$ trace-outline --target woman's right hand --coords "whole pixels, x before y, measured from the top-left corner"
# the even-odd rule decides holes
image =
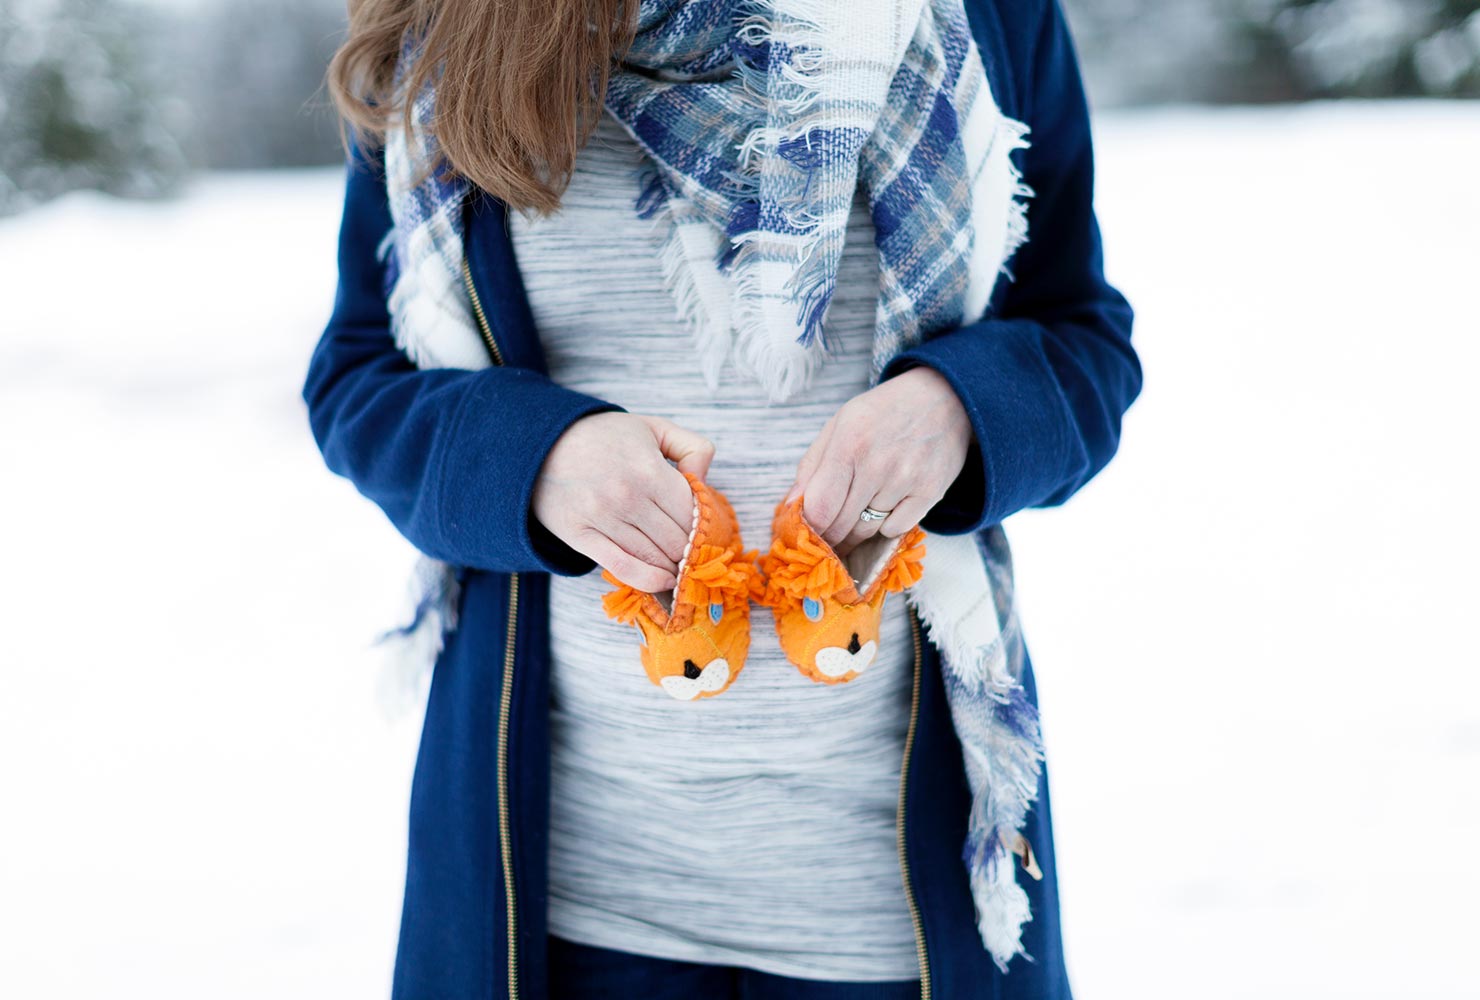
[[[692,525],[694,497],[684,472],[704,478],[714,454],[714,445],[702,436],[660,417],[610,411],[588,415],[572,423],[559,437],[542,464],[533,492],[532,511],[547,530],[633,588],[650,593],[675,588],[678,568]]]

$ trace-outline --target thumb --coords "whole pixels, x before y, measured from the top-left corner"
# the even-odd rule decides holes
[[[702,479],[706,476],[715,451],[713,443],[703,436],[660,417],[644,416],[644,420],[653,432],[656,443],[664,457],[675,462],[680,472],[689,473]]]

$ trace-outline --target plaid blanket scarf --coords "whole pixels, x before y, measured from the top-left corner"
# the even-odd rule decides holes
[[[1025,127],[999,112],[959,0],[641,0],[637,36],[610,80],[605,109],[624,125],[647,155],[644,170],[634,178],[634,210],[665,229],[662,274],[696,340],[704,374],[712,385],[731,359],[777,402],[803,390],[829,349],[825,328],[854,190],[863,184],[871,205],[880,270],[873,382],[893,355],[932,332],[979,319],[1006,261],[1026,237],[1026,190],[1008,153],[1025,145]],[[1019,832],[1036,793],[1043,752],[1038,716],[1021,683],[1024,653],[1013,597],[1011,560],[1001,525],[976,535],[928,534],[924,576],[906,593],[942,654],[947,694],[974,799],[964,851],[983,942],[1002,972],[1021,948],[1021,925],[1032,918],[1013,855],[1021,853],[1025,874],[1041,877]],[[412,104],[412,129],[392,129],[386,140],[386,173],[394,225],[381,247],[387,259],[388,304],[397,343],[419,367],[483,368],[489,364],[461,278],[463,201],[471,186],[453,174],[418,175],[438,148],[432,129],[435,83],[416,94],[398,94]],[[414,580],[416,609],[399,645],[421,668],[429,665],[455,621],[457,590],[447,567],[424,558]],[[401,60],[401,79],[417,52],[409,43]]]

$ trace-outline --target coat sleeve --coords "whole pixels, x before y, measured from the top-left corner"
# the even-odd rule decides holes
[[[1126,300],[1104,277],[1100,231],[1093,208],[1093,160],[1088,109],[1072,39],[1057,0],[1048,0],[1021,88],[1031,146],[1023,152],[1023,180],[1035,192],[1028,205],[1029,238],[1007,265],[1014,277],[999,284],[989,317],[929,339],[893,358],[881,376],[885,379],[919,364],[941,372],[961,398],[974,429],[975,445],[960,476],[921,523],[928,530],[949,534],[981,530],[1023,508],[1062,504],[1110,461],[1117,448],[1122,416],[1141,391],[1141,366],[1130,341],[1133,313]]]
[[[349,158],[338,254],[339,279],[333,312],[312,356],[302,390],[312,432],[329,469],[353,482],[420,551],[455,565],[502,572],[537,571],[578,576],[596,564],[555,537],[532,516],[530,503],[539,468],[560,434],[580,417],[621,406],[562,387],[541,373],[522,368],[418,369],[393,342],[384,291],[385,268],[376,249],[392,224],[379,154],[368,155],[356,145]]]

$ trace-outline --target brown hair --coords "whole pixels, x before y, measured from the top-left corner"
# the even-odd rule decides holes
[[[636,25],[636,0],[349,0],[349,33],[327,69],[330,92],[344,122],[361,138],[382,142],[388,128],[409,126],[409,107],[396,106],[391,82],[406,31],[419,33],[423,46],[406,86],[415,94],[440,64],[435,129],[444,160],[428,168],[448,166],[511,206],[546,213],[555,210],[568,183],[576,155],[597,123],[614,59],[630,44]]]

